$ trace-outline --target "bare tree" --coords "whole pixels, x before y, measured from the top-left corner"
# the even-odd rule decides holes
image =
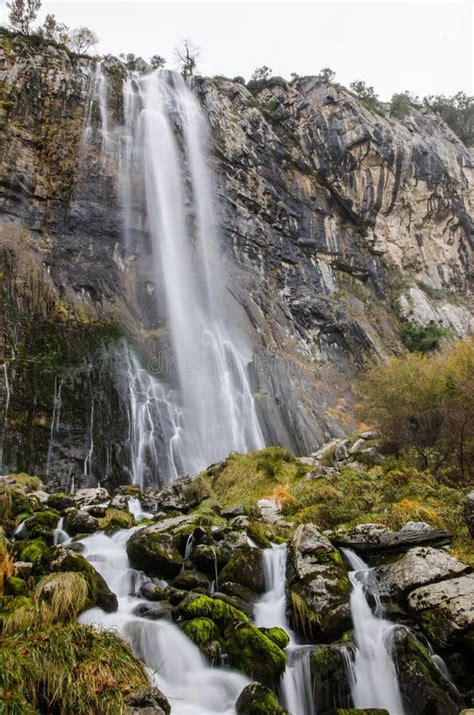
[[[96,44],[99,40],[97,34],[85,26],[73,29],[69,36],[68,45],[72,51],[78,54],[84,54],[88,52],[92,46]]]
[[[41,5],[41,0],[12,0],[6,4],[9,9],[9,20],[12,28],[26,35],[30,33],[31,23],[35,20]]]
[[[184,39],[175,49],[175,54],[178,64],[178,68],[185,79],[191,77],[195,72],[200,56],[200,51],[198,47],[192,43],[190,39]]]

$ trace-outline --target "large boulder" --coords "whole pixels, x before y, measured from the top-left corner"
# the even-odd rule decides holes
[[[470,574],[420,587],[411,592],[408,597],[408,605],[417,616],[423,629],[436,648],[443,648],[456,643],[463,643],[473,652],[474,648],[474,574]]]
[[[294,627],[306,637],[316,640],[328,641],[339,637],[350,624],[349,599],[351,588],[342,556],[331,544],[327,538],[312,524],[301,524],[289,543],[286,575],[287,581],[291,620]]]
[[[392,647],[396,663],[400,689],[405,715],[457,715],[462,704],[462,700],[457,690],[437,666],[429,653],[412,632],[402,627],[394,628]]]
[[[101,486],[93,488],[84,488],[77,491],[74,496],[76,502],[80,507],[94,505],[106,502],[110,499],[109,491]]]
[[[86,511],[74,508],[66,510],[64,518],[64,530],[71,536],[79,534],[90,534],[95,532],[99,529],[99,524],[98,520]]]
[[[143,571],[148,575],[164,577],[164,578],[177,576],[183,565],[183,559],[171,534],[158,530],[154,527],[148,527],[137,532],[128,540],[126,549],[128,557],[133,568]]]
[[[253,682],[244,689],[239,696],[235,707],[236,711],[236,715],[289,715],[285,709],[279,706],[274,692],[265,686],[258,682]]]
[[[196,477],[186,476],[172,481],[171,483],[161,490],[157,490],[151,487],[145,490],[143,499],[146,509],[152,511],[180,511],[185,512],[199,505],[203,500],[209,496],[209,489],[200,476]]]
[[[377,572],[377,576],[388,582],[397,592],[404,594],[416,588],[459,575],[470,568],[451,556],[444,551],[429,547],[416,547],[411,549],[398,560],[386,567],[381,567]]]
[[[48,509],[43,511],[39,511],[26,519],[21,526],[20,530],[16,533],[15,540],[31,540],[41,538],[48,544],[52,545],[54,541],[54,530],[56,527],[60,516],[57,511]]]
[[[263,593],[265,589],[265,579],[262,554],[260,550],[247,545],[237,549],[222,570],[219,576],[219,581],[222,583],[229,582],[238,583],[256,593]]]
[[[138,713],[141,715],[147,709],[156,715],[160,715],[160,711],[165,715],[170,715],[171,711],[171,707],[169,702],[165,695],[156,687],[148,687],[130,694],[125,697],[125,702],[129,707],[129,711],[127,715]]]
[[[117,598],[114,593],[110,590],[107,584],[103,578],[85,558],[79,554],[64,546],[57,546],[49,551],[43,558],[46,572],[78,572],[84,575],[88,584],[88,607],[97,606],[108,612],[116,611],[118,606]]]
[[[370,524],[360,524],[351,531],[342,535],[336,535],[332,540],[336,546],[349,548],[364,556],[385,555],[402,553],[416,546],[440,546],[449,545],[453,538],[451,534],[444,530],[431,527],[423,522],[420,522],[421,527],[415,522],[411,522],[397,532],[389,530],[382,525]]]

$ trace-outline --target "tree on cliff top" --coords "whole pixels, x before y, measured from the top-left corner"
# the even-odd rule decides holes
[[[189,39],[184,39],[175,49],[175,53],[178,63],[178,68],[185,80],[193,75],[197,66],[198,61],[200,58],[200,53],[199,48],[192,43]]]
[[[9,20],[12,28],[26,35],[30,33],[31,23],[35,20],[41,5],[41,0],[12,0],[6,4],[9,9]]]
[[[91,47],[97,43],[99,39],[95,32],[84,26],[74,29],[70,34],[67,43],[72,51],[78,54],[84,54],[88,52]]]

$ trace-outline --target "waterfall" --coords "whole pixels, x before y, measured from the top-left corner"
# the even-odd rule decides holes
[[[161,473],[168,479],[179,473],[196,473],[234,450],[245,452],[263,447],[264,441],[257,417],[248,372],[252,354],[239,323],[240,310],[222,278],[223,269],[218,250],[218,230],[211,177],[207,164],[207,128],[198,100],[180,76],[165,70],[148,75],[130,77],[124,87],[125,122],[121,152],[121,170],[126,176],[121,183],[125,220],[124,232],[126,249],[134,218],[132,207],[140,203],[130,176],[136,171],[144,183],[147,226],[149,230],[154,283],[162,290],[168,324],[173,356],[167,362],[162,376],[152,378],[161,385],[160,399],[169,402],[166,410],[172,417],[166,421],[168,444]],[[140,455],[153,437],[148,418],[140,420],[133,425],[134,453]],[[148,410],[152,391],[134,391],[133,399],[139,399],[132,409],[136,416]],[[137,464],[135,481],[142,484],[143,465]]]
[[[256,604],[254,614],[255,624],[260,627],[281,627],[288,633],[290,641],[286,650],[288,662],[280,687],[280,698],[283,706],[293,715],[312,715],[315,711],[312,690],[310,664],[311,646],[300,646],[296,644],[295,637],[289,625],[286,613],[287,609],[285,585],[286,581],[286,570],[287,548],[285,543],[263,550],[263,561],[265,581],[265,592]]]
[[[139,526],[129,530],[122,530],[110,536],[98,532],[81,540],[84,547],[84,556],[98,570],[118,599],[119,606],[117,612],[107,614],[99,608],[91,609],[80,616],[80,622],[94,624],[100,627],[115,628],[132,646],[136,655],[143,660],[153,681],[170,700],[173,715],[235,715],[235,703],[240,693],[249,681],[244,675],[222,668],[213,668],[208,665],[195,644],[174,624],[166,620],[152,621],[133,615],[133,611],[142,600],[134,595],[136,585],[140,580],[140,574],[131,568],[126,553],[126,542]]]
[[[8,374],[8,363],[4,362],[2,365],[4,389],[3,387],[3,391],[5,394],[4,408],[3,409],[1,430],[0,439],[0,472],[3,472],[4,465],[3,464],[3,448],[5,435],[8,423],[8,413],[11,396],[11,392]]]
[[[62,400],[61,395],[63,384],[63,380],[61,379],[58,387],[57,379],[56,377],[54,386],[53,409],[50,433],[46,463],[46,475],[49,476],[54,445],[55,437],[59,429],[61,413]]]
[[[354,629],[355,651],[353,659],[346,651],[346,663],[353,701],[356,708],[386,708],[391,715],[404,715],[396,668],[390,649],[390,638],[395,625],[378,615],[374,615],[366,597],[366,588],[371,582],[371,571],[366,563],[351,550],[341,549],[353,569],[349,574],[352,590],[350,601],[351,613]]]

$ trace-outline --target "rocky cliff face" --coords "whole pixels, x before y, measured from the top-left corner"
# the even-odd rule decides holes
[[[423,325],[433,320],[459,336],[472,332],[470,295],[472,232],[469,216],[472,161],[468,150],[438,117],[414,110],[403,120],[370,112],[346,90],[303,77],[288,85],[276,81],[252,93],[239,83],[223,79],[199,79],[195,86],[210,122],[212,155],[221,225],[222,250],[232,292],[242,308],[244,326],[254,346],[253,380],[267,439],[306,454],[352,425],[353,384],[358,371],[374,358],[400,349],[400,319]],[[146,231],[136,232],[133,251],[124,244],[120,173],[120,142],[114,141],[123,122],[122,82],[126,71],[118,61],[107,61],[102,67],[107,83],[106,112],[94,92],[95,62],[70,55],[62,48],[4,34],[0,56],[2,149],[0,160],[1,205],[0,252],[2,262],[3,468],[51,473],[58,481],[105,479],[126,480],[130,458],[127,388],[118,346],[125,336],[148,360],[168,343],[166,324],[148,299],[150,279],[146,269],[149,250]],[[104,151],[104,134],[114,140]]]

